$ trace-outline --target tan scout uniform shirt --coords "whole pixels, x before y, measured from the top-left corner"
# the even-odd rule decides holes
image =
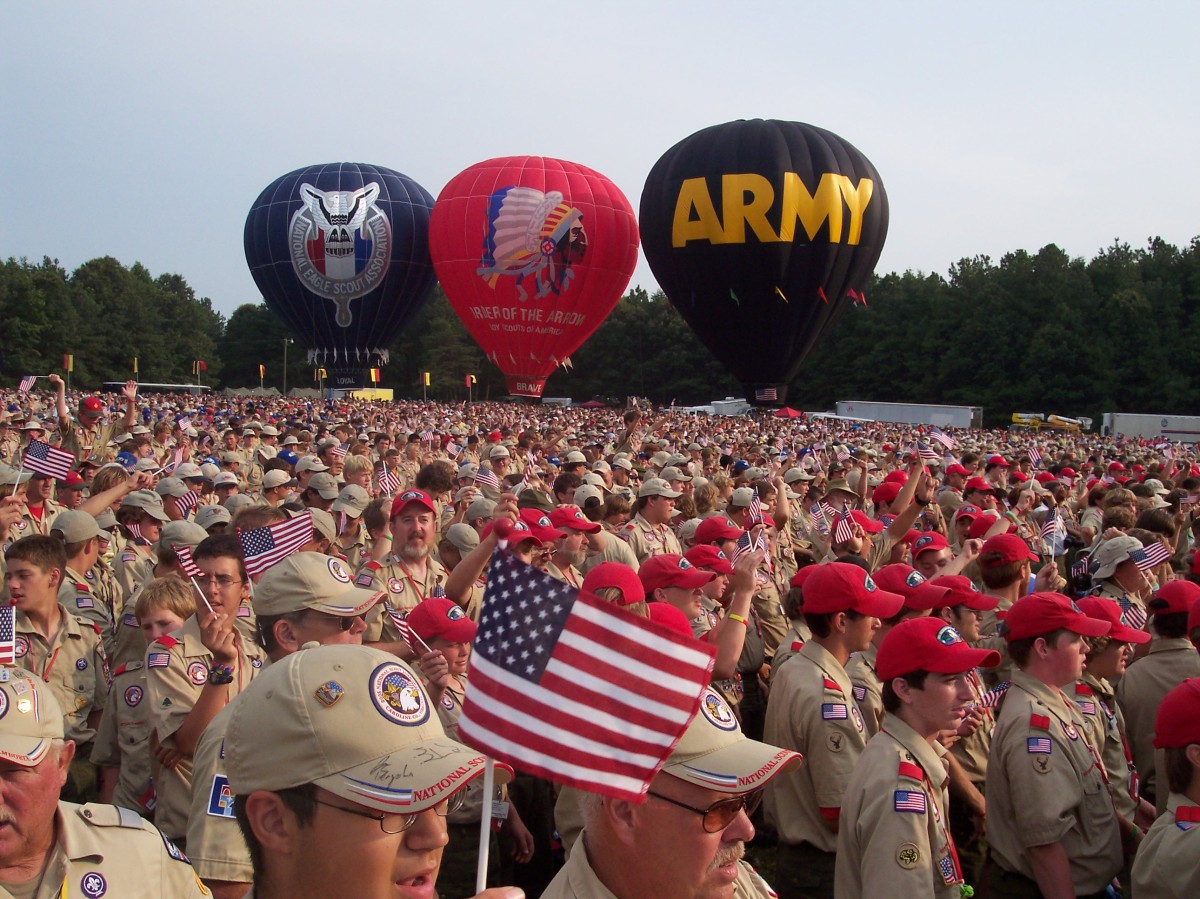
[[[752,599],[752,606],[758,617],[766,659],[770,661],[787,632],[789,623],[783,611],[779,591],[772,580],[770,572],[764,567],[756,571],[756,589]]]
[[[959,898],[960,874],[948,823],[947,770],[937,750],[897,716],[885,714],[879,732],[870,740],[847,785],[839,828],[835,883],[836,899],[885,896],[889,899]]]
[[[882,700],[882,683],[876,672],[876,660],[878,648],[873,642],[865,651],[854,653],[846,665],[846,672],[852,683],[852,695],[862,714],[868,741],[878,732],[884,716],[884,710]]]
[[[58,422],[61,436],[61,449],[74,453],[77,461],[81,461],[93,453],[103,455],[114,436],[125,431],[125,420],[123,416],[118,421],[100,425],[90,429],[84,428],[71,416]]]
[[[994,708],[983,705],[982,701],[987,691],[979,675],[978,670],[973,670],[967,674],[972,686],[973,700],[982,716],[979,726],[969,736],[961,737],[951,745],[950,750],[972,783],[982,788],[986,780],[987,765],[995,719]]]
[[[599,879],[590,865],[586,851],[575,851],[542,894],[542,899],[615,899],[614,895]],[[733,899],[765,899],[776,895],[757,872],[746,861],[738,861],[739,875],[733,886]],[[668,899],[668,897],[655,897],[655,899]],[[586,831],[583,835],[586,842]]]
[[[114,559],[113,573],[124,597],[128,598],[134,594],[139,586],[153,579],[153,570],[157,562],[156,555],[147,547],[131,543]]]
[[[106,653],[110,657],[115,644],[112,611],[91,587],[92,582],[68,566],[58,593],[58,602],[71,613],[94,624],[100,630]]]
[[[1192,899],[1200,895],[1200,807],[1181,794],[1170,793],[1167,803],[1167,812],[1156,820],[1139,846],[1132,870],[1133,895],[1138,899]]]
[[[1059,842],[1067,854],[1076,894],[1100,893],[1123,866],[1123,857],[1117,820],[1099,761],[1088,741],[1086,727],[1078,707],[1059,691],[1018,670],[1001,706],[994,732],[986,784],[989,847],[1001,868],[1035,880],[1029,848]]]
[[[998,612],[1007,612],[1014,603],[1002,597],[996,610],[982,611],[979,620],[980,639],[972,644],[973,648],[993,650],[1000,654],[1002,660],[995,668],[983,669],[982,676],[985,684],[990,690],[999,684],[1010,680],[1014,669],[1007,648],[1007,641],[999,633],[999,623]]]
[[[622,539],[618,539],[624,532],[615,531],[607,525],[602,525],[606,536],[603,549],[595,553],[589,552],[580,569],[585,576],[591,569],[604,562],[616,562],[626,565],[636,572],[639,567],[639,559],[629,545]]]
[[[1133,769],[1132,756],[1128,756],[1123,716],[1115,700],[1112,688],[1106,680],[1096,678],[1085,671],[1083,681],[1075,683],[1073,700],[1080,709],[1088,728],[1089,740],[1099,753],[1108,776],[1109,788],[1117,814],[1132,822],[1137,805],[1134,789],[1136,773]]]
[[[666,525],[652,525],[639,514],[633,517],[620,534],[634,553],[640,564],[650,557],[661,554],[682,554],[682,549],[675,533]]]
[[[174,746],[172,738],[194,707],[207,682],[208,673],[213,664],[213,655],[203,644],[198,619],[193,615],[172,635],[160,638],[148,647],[146,657],[147,684],[150,704],[148,716],[153,729],[152,746],[161,745]],[[157,796],[156,821],[160,829],[169,836],[181,837],[186,834],[188,812],[191,800],[192,760],[185,757],[173,770],[154,765]],[[261,669],[266,657],[262,649],[243,637],[239,642],[239,658],[232,683],[227,686],[227,701],[242,692]]]
[[[801,753],[806,761],[798,770],[778,775],[767,784],[765,799],[767,820],[775,826],[782,841],[793,844],[807,843],[824,852],[836,852],[837,835],[826,826],[821,810],[839,810],[850,775],[867,743],[861,714],[852,697],[852,684],[844,669],[824,647],[810,640],[777,671],[768,701],[764,730],[764,742]]]
[[[97,562],[94,567],[83,573],[84,579],[90,588],[98,603],[103,603],[113,617],[114,630],[116,625],[115,616],[122,600],[121,592],[112,571],[111,565],[102,557]]]
[[[106,706],[97,732],[91,758],[95,764],[119,769],[119,776],[111,804],[148,813],[154,810],[154,793],[151,781],[150,746],[150,726],[147,714],[149,703],[146,699],[146,677],[143,663],[139,661],[121,666],[114,670],[109,702]]]
[[[110,672],[99,633],[93,624],[76,617],[59,604],[60,625],[49,641],[35,630],[24,612],[18,610],[16,614],[16,664],[41,677],[51,688],[63,712],[66,739],[73,740],[80,745],[90,742],[95,737],[95,730],[87,723],[91,711],[104,711],[108,693]]]
[[[80,805],[60,801],[56,812],[57,839],[40,884],[32,894],[33,899],[72,899],[77,897],[123,899],[208,899],[212,895],[203,887],[185,856],[174,845],[168,845],[159,831],[131,810],[95,803]],[[11,892],[0,883],[0,899],[23,895],[23,891]]]
[[[240,695],[234,697],[209,723],[198,742],[192,762],[193,776],[190,810],[187,822],[187,853],[200,878],[206,881],[217,880],[249,884],[254,879],[250,855],[234,816],[232,792],[229,787],[225,763],[225,742],[230,718],[240,699]]]
[[[443,594],[446,572],[442,564],[431,557],[427,557],[425,579],[416,576],[411,565],[400,560],[393,553],[383,563],[368,561],[360,569],[355,579],[356,586],[385,592],[384,601],[396,612],[405,614],[424,599]],[[383,607],[383,603],[377,603],[366,615],[366,629],[363,635],[363,643],[395,642],[401,639],[394,622]]]
[[[23,512],[21,519],[10,528],[8,542],[11,543],[18,539],[32,535],[49,536],[51,528],[51,524],[58,514],[67,509],[51,500],[45,500],[40,518],[33,515],[27,507]]]
[[[1165,639],[1155,636],[1149,645],[1148,654],[1131,663],[1117,685],[1116,696],[1124,716],[1127,736],[1130,742],[1135,766],[1141,776],[1143,791],[1150,797],[1158,797],[1153,737],[1158,706],[1169,691],[1188,678],[1200,676],[1200,655],[1186,638]]]

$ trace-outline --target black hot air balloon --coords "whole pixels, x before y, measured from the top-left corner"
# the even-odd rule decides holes
[[[667,297],[710,351],[743,383],[751,403],[785,403],[787,383],[828,326],[850,304],[867,302],[862,293],[882,250],[888,223],[888,203],[877,170],[856,148],[829,131],[801,123],[773,120],[741,120],[703,129],[678,143],[661,157],[650,172],[642,194],[639,223],[645,255]]]
[[[387,363],[388,348],[430,294],[435,280],[429,249],[429,220],[434,198],[409,177],[387,168],[367,164],[335,163],[311,166],[285,174],[268,186],[255,201],[245,223],[244,244],[248,266],[269,307],[308,345],[310,362],[327,370],[335,387],[361,386],[365,370]]]

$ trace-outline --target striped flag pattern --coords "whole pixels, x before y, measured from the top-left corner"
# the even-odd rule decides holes
[[[264,572],[311,541],[313,537],[313,524],[311,512],[307,512],[290,519],[247,531],[239,529],[237,533],[241,546],[247,574],[252,577]]]
[[[22,457],[22,467],[56,480],[65,480],[72,469],[75,459],[72,453],[58,449],[48,444],[38,440],[31,440]]]

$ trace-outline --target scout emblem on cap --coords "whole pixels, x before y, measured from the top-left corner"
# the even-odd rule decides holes
[[[912,549],[919,551],[933,542],[934,538],[929,535],[923,535],[916,540]]]
[[[343,687],[335,681],[330,681],[326,682],[317,688],[314,693],[315,698],[326,707],[331,707],[344,695],[345,691]]]
[[[8,710],[9,706],[9,702],[7,692],[0,690],[0,720],[4,717]]]
[[[397,724],[409,726],[422,724],[427,720],[429,713],[419,686],[410,672],[398,663],[389,663],[378,666],[370,676],[371,696],[376,707],[384,717]]]
[[[446,616],[448,620],[454,621],[459,620],[465,617],[465,613],[462,608],[457,605],[454,605],[447,609]]]
[[[340,582],[345,583],[349,583],[351,579],[350,574],[343,565],[340,560],[330,557],[327,564],[330,572],[333,577]]]
[[[80,882],[80,888],[83,894],[90,899],[98,899],[106,893],[107,889],[107,883],[105,879],[99,872],[91,871],[84,875]]]
[[[727,731],[732,731],[736,729],[737,725],[736,719],[723,698],[710,689],[705,692],[702,702],[701,709],[706,719],[717,728]]]
[[[349,303],[376,288],[388,270],[391,258],[392,231],[388,218],[375,203],[380,194],[380,184],[372,182],[355,191],[322,191],[306,183],[300,185],[299,192],[302,204],[289,223],[289,245],[292,265],[296,275],[308,290],[337,304],[336,324],[345,329],[353,322]]]
[[[865,575],[864,586],[865,589],[870,592],[874,592],[878,589],[873,579],[869,575]]]
[[[914,570],[907,575],[905,581],[906,586],[913,588],[917,587],[926,582],[926,578],[921,573]]]
[[[964,642],[958,632],[951,626],[947,625],[938,630],[936,640],[943,645],[950,646]]]

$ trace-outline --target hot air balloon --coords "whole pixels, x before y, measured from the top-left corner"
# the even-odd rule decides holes
[[[647,258],[662,290],[707,348],[744,384],[749,402],[780,405],[786,401],[787,384],[824,332],[848,305],[867,303],[863,291],[882,250],[888,223],[888,200],[876,169],[858,150],[833,133],[806,124],[774,120],[741,120],[703,129],[666,151],[649,173],[642,196],[639,221]]]
[[[467,168],[446,185],[434,206],[430,227],[430,245],[437,276],[454,309],[482,350],[505,373],[510,394],[540,397],[547,377],[594,332],[617,304],[636,265],[638,238],[636,219],[628,200],[608,178],[584,165],[531,155],[490,159]]]
[[[332,387],[362,387],[364,371],[388,362],[388,348],[431,293],[435,280],[428,245],[428,223],[434,199],[424,188],[403,174],[384,167],[351,163],[335,163],[298,169],[275,180],[256,198],[245,223],[244,244],[248,266],[267,304],[309,347],[309,362],[328,370]]]

